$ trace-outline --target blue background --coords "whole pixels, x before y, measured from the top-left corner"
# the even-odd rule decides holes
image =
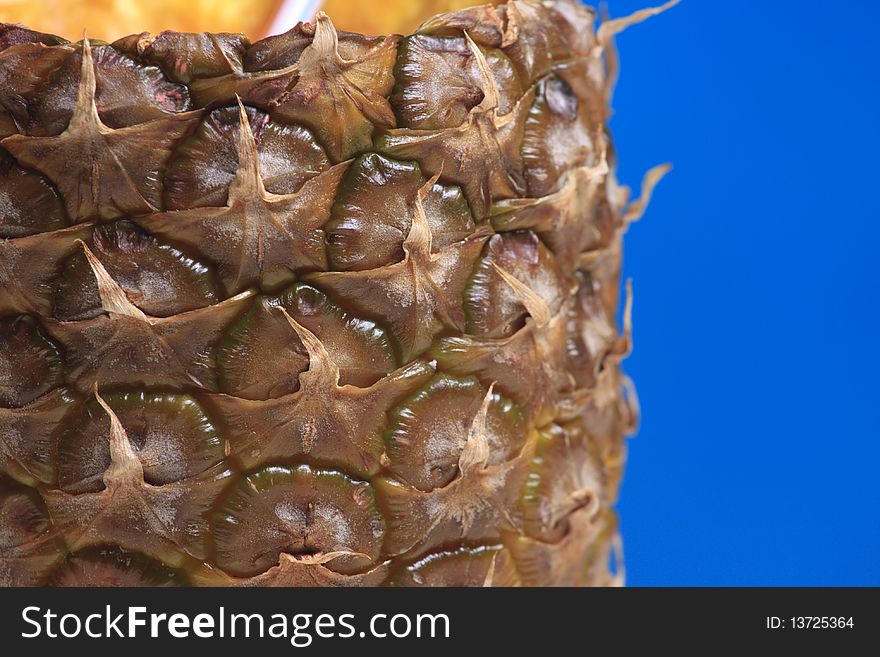
[[[635,352],[624,365],[638,387],[643,413],[641,432],[631,442],[620,504],[627,576],[629,585],[880,585],[880,450],[877,390],[880,313],[877,302],[880,223],[878,204],[880,92],[878,35],[880,2],[746,1],[686,0],[681,5],[618,36],[623,66],[611,126],[619,154],[619,180],[637,188],[644,169],[668,159],[676,167],[661,184],[644,219],[631,227],[626,239],[626,273],[634,279]],[[646,0],[610,0],[611,15],[622,16],[651,3]]]

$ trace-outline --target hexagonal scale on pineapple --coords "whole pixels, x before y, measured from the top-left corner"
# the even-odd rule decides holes
[[[133,450],[143,469],[144,482],[154,486],[159,486],[199,475],[222,461],[225,455],[225,442],[197,401],[190,396],[165,393],[123,392],[102,395],[105,401],[119,418]],[[97,402],[93,400],[85,406],[81,415],[60,438],[57,446],[58,462],[58,486],[68,493],[97,492],[104,489],[103,476],[111,462],[110,447],[106,439],[110,428],[110,418]]]
[[[373,475],[378,469],[383,445],[381,434],[386,422],[386,413],[389,408],[426,381],[436,371],[432,364],[419,361],[410,363],[365,388],[339,384],[339,369],[320,340],[290,316],[282,306],[278,311],[290,326],[290,335],[299,337],[309,356],[309,369],[299,374],[299,390],[275,399],[257,401],[222,395],[211,395],[207,397],[218,418],[228,432],[232,454],[247,468],[273,463],[302,459],[306,455],[314,462],[343,468],[358,475]]]
[[[0,239],[0,316],[23,314],[36,314],[42,316],[52,316],[52,284],[64,262],[71,254],[80,249],[79,241],[91,237],[91,226],[79,225],[64,229],[12,239]]]
[[[320,339],[339,368],[341,385],[368,387],[395,369],[394,351],[385,330],[370,321],[355,317],[328,299],[319,289],[298,282],[277,295],[257,299],[247,313],[233,325],[218,347],[217,359],[221,390],[228,394],[249,399],[264,399],[281,397],[299,390],[299,375],[308,368],[308,354],[279,309],[284,308],[288,314]]]
[[[125,37],[113,43],[113,47],[131,56],[159,67],[172,81],[185,85],[189,84],[195,79],[218,76],[242,70],[242,57],[249,43],[248,39],[242,34],[220,33],[192,33],[164,31],[156,35],[145,33]]]
[[[422,187],[415,197],[410,229],[403,243],[404,257],[401,261],[367,271],[323,272],[309,274],[306,278],[367,317],[382,318],[396,339],[402,361],[411,360],[429,347],[435,335],[445,328],[462,329],[464,324],[464,316],[460,303],[467,276],[489,232],[484,226],[465,239],[442,248],[436,254],[432,250],[432,231],[427,219],[423,200],[436,181],[432,179]]]
[[[79,401],[69,390],[60,387],[19,408],[0,408],[0,472],[24,484],[33,486],[38,483],[51,484],[55,479],[55,462],[57,438],[69,423],[74,412],[79,406]]]
[[[97,84],[95,98],[98,115],[103,123],[110,128],[121,128],[163,118],[192,109],[187,87],[168,80],[159,68],[138,62],[109,45],[96,42],[91,51]],[[81,49],[72,47],[63,62],[50,74],[28,100],[29,112],[28,134],[46,136],[58,135],[64,131],[72,117],[76,102],[82,64]]]
[[[149,231],[186,244],[204,254],[213,261],[228,293],[232,294],[258,286],[265,290],[272,290],[295,279],[299,272],[327,269],[324,228],[339,185],[350,163],[340,163],[306,180],[296,193],[274,194],[266,190],[254,138],[244,105],[239,101],[239,124],[246,127],[238,133],[238,167],[229,189],[225,206],[164,212],[138,218],[137,222]]]
[[[558,190],[566,173],[575,167],[596,165],[599,152],[603,149],[600,140],[604,139],[602,123],[592,123],[586,104],[580,101],[569,84],[561,76],[551,75],[541,80],[537,87],[536,99],[526,119],[522,147],[522,156],[526,181],[529,195],[535,197],[545,196]]]
[[[240,115],[238,106],[217,108],[209,113],[190,136],[179,146],[165,173],[164,184],[165,209],[180,210],[198,207],[223,207],[227,202],[228,191],[239,168]],[[248,106],[246,111],[256,147],[260,169],[266,190],[275,194],[289,194],[297,192],[306,181],[329,168],[330,163],[322,148],[307,129],[300,126],[281,124],[271,120],[266,113]]]
[[[33,317],[22,316],[10,318],[0,319],[0,407],[23,407],[50,390],[60,385],[63,381],[62,354],[57,345],[51,340]]]
[[[511,587],[519,584],[510,554],[503,545],[488,545],[473,547],[463,547],[453,550],[432,553],[396,572],[389,581],[392,586],[419,587]]]
[[[264,38],[248,48],[243,59],[243,67],[246,72],[269,72],[294,66],[314,39],[316,26],[312,23],[299,23],[286,32]],[[382,44],[385,37],[373,37],[337,29],[337,44],[340,57],[345,60],[356,60],[367,54],[374,48]]]
[[[586,509],[592,517],[599,513],[605,502],[602,496],[606,485],[596,448],[578,423],[570,423],[563,426],[553,424],[539,431],[532,461],[522,494],[523,528],[526,534],[546,542],[558,542],[569,532],[569,518],[577,511]]]
[[[533,232],[523,231],[495,235],[489,240],[466,288],[464,309],[468,319],[467,334],[497,338],[508,337],[523,327],[526,317],[531,316],[534,321],[548,321],[544,314],[555,315],[569,291],[570,285],[554,256]]]
[[[390,160],[371,152],[358,158],[349,169],[331,212],[331,219],[325,226],[328,260],[332,269],[338,271],[369,270],[399,261],[404,258],[403,244],[411,228],[416,196],[426,183],[416,163]],[[460,188],[433,183],[422,199],[426,219],[432,232],[432,252],[436,252],[471,235],[474,230],[474,222]]]
[[[216,563],[225,571],[239,577],[256,575],[278,565],[282,553],[294,556],[315,556],[338,552],[349,553],[326,563],[328,568],[343,574],[353,574],[370,568],[378,559],[385,531],[385,522],[375,503],[373,491],[369,483],[357,481],[337,471],[316,469],[306,465],[292,467],[270,466],[243,477],[221,502],[212,518],[212,534],[214,538]]]
[[[68,225],[63,204],[54,188],[43,176],[19,167],[11,157],[0,151],[0,239],[16,238],[59,229]]]
[[[520,526],[516,490],[521,484],[530,449],[528,442],[514,458],[490,464],[491,453],[487,417],[492,392],[490,388],[470,426],[465,446],[458,459],[458,474],[450,483],[429,492],[424,492],[394,478],[380,477],[374,481],[378,501],[388,521],[388,533],[384,548],[389,555],[405,554],[411,557],[418,557],[431,550],[471,542],[497,541],[504,531],[518,531]]]
[[[53,71],[60,67],[73,51],[73,47],[60,47],[46,48],[41,44],[24,41],[2,49],[0,53],[0,137],[27,131],[32,128],[39,130],[39,126],[30,126],[29,100],[44,84]]]
[[[48,332],[64,347],[67,360],[66,378],[82,392],[89,392],[97,381],[104,385],[164,386],[177,389],[195,386],[209,390],[216,389],[214,369],[214,345],[225,331],[227,325],[238,314],[249,295],[244,294],[215,305],[166,318],[139,317],[113,311],[93,319],[73,322],[47,320]]]
[[[38,493],[33,489],[13,483],[0,477],[0,586],[32,586],[41,584],[46,573],[64,556],[64,545],[54,533],[45,506]]]
[[[393,36],[376,39],[353,37],[367,46],[348,56],[343,53],[335,27],[324,13],[319,11],[313,28],[314,36],[308,46],[302,50],[294,63],[276,70],[257,71],[195,81],[190,87],[194,99],[201,104],[230,102],[237,94],[247,103],[268,111],[279,121],[303,125],[311,129],[325,148],[332,161],[340,162],[371,147],[374,125],[393,127],[396,121],[387,100],[394,83],[393,68],[399,37]]]
[[[608,556],[607,551],[603,550],[603,536],[607,536],[609,540],[614,536],[615,526],[613,511],[609,510],[597,517],[588,509],[582,509],[571,514],[568,532],[558,542],[548,543],[523,535],[506,534],[505,544],[513,557],[515,566],[523,585],[528,587],[579,586],[601,583],[606,585],[612,582],[596,582],[597,573],[607,573],[607,562],[596,567],[596,561],[599,556]]]
[[[219,287],[211,269],[174,248],[143,232],[136,224],[123,220],[115,223],[95,227],[88,245],[132,303],[147,314],[157,317],[166,317],[214,304],[220,297]],[[103,313],[101,300],[94,274],[83,252],[79,250],[69,257],[57,279],[53,282],[54,318],[65,321],[91,319]]]
[[[576,275],[578,282],[578,289],[574,303],[569,311],[568,357],[570,362],[570,370],[575,378],[578,388],[587,389],[594,387],[605,356],[609,353],[618,337],[617,331],[613,318],[608,312],[601,297],[598,283],[589,273],[579,271]]]
[[[416,129],[437,129],[458,127],[466,120],[471,109],[483,100],[481,72],[464,37],[439,37],[420,34],[408,37],[402,41],[398,54],[396,84],[390,100],[401,127]],[[524,91],[510,62],[500,50],[485,50],[484,55],[497,83],[499,96],[499,111],[504,115],[511,110]]]
[[[575,271],[586,253],[594,253],[608,244],[616,236],[620,221],[609,205],[605,189],[608,166],[606,160],[602,160],[594,167],[579,167],[567,172],[558,191],[543,197],[502,200],[493,205],[490,212],[490,219],[496,231],[503,232],[527,229],[535,232],[553,253],[560,268],[564,271]]]
[[[505,17],[506,21],[502,44],[503,50],[513,64],[525,86],[529,86],[548,73],[555,62],[565,60],[571,57],[571,48],[559,31],[551,9],[541,3],[516,0],[505,5]],[[589,15],[589,19],[578,27],[582,30],[592,30],[593,15]],[[591,14],[587,9],[584,14]]]
[[[113,546],[89,548],[70,554],[64,560],[48,577],[46,584],[53,587],[156,587],[185,586],[188,582],[181,573],[156,560],[135,552],[128,552]]]
[[[38,170],[53,182],[64,200],[68,216],[76,222],[94,219],[112,219],[131,214],[155,211],[161,204],[161,171],[178,139],[184,134],[200,112],[187,112],[119,128],[110,127],[101,120],[96,99],[96,73],[90,43],[84,38],[75,100],[70,113],[63,112],[58,134],[52,131],[49,136],[12,135],[2,140],[2,145],[23,165]]]
[[[439,375],[389,413],[389,426],[385,433],[385,466],[395,477],[426,493],[448,485],[458,474],[461,455],[467,443],[469,432],[486,393],[475,377],[462,378],[445,375]],[[490,453],[488,464],[496,465],[515,457],[522,447],[526,430],[518,408],[512,402],[493,391],[488,408],[486,426]]]
[[[575,381],[567,369],[567,307],[568,303],[542,327],[528,319],[526,325],[508,338],[485,338],[468,335],[441,337],[427,354],[436,359],[441,370],[459,375],[475,375],[483,381],[496,381],[499,392],[512,398],[519,405],[527,420],[539,426],[552,419],[562,392],[574,388]]]
[[[377,135],[375,142],[378,151],[398,159],[417,161],[426,174],[439,177],[446,182],[461,185],[476,220],[481,220],[487,216],[490,205],[495,200],[519,196],[525,189],[522,167],[521,146],[524,124],[523,118],[531,106],[534,98],[534,89],[528,90],[506,114],[498,110],[501,99],[497,81],[483,53],[470,37],[466,35],[467,43],[480,74],[480,85],[483,95],[482,99],[468,111],[465,121],[456,127],[430,130],[405,128],[385,129]]]
[[[501,45],[504,31],[503,16],[503,7],[496,8],[491,3],[478,6],[466,7],[457,11],[444,13],[428,18],[418,28],[417,33],[443,37],[459,37],[466,31],[479,45],[487,47],[497,47]]]
[[[100,491],[72,494],[62,490],[44,490],[43,496],[55,529],[62,534],[67,545],[74,551],[84,548],[113,544],[123,549],[139,552],[176,567],[189,556],[203,562],[207,556],[208,518],[220,493],[226,488],[232,474],[223,462],[198,474],[165,484],[153,485],[145,481],[145,469],[116,413],[94,389],[94,398],[110,419],[109,427],[101,439],[109,443],[110,461],[102,475],[103,487]]]

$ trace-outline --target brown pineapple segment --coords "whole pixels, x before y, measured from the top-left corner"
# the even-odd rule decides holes
[[[242,57],[249,44],[248,38],[241,34],[223,33],[216,34],[163,31],[155,36],[145,32],[120,39],[111,45],[118,50],[159,67],[171,81],[186,85],[196,79],[220,76],[242,71]]]
[[[196,400],[187,395],[141,392],[104,394],[104,400],[118,418],[143,469],[144,482],[154,486],[161,486],[199,475],[222,461],[225,455],[225,442]],[[98,492],[104,489],[103,476],[111,462],[110,446],[107,441],[111,419],[95,400],[87,404],[79,420],[71,423],[70,429],[61,436],[58,445],[58,487],[69,493]]]
[[[603,160],[594,167],[579,167],[567,172],[558,191],[543,197],[503,200],[492,206],[490,217],[494,228],[500,232],[527,229],[533,230],[552,251],[563,271],[573,271],[583,253],[597,250],[607,245],[614,236],[617,229],[617,219],[609,206],[604,192],[605,176],[608,170],[607,163]]]
[[[214,360],[214,348],[230,322],[241,311],[251,294],[244,293],[218,304],[166,318],[150,317],[134,306],[100,261],[82,241],[81,246],[93,269],[105,314],[93,319],[73,322],[46,320],[47,330],[65,349],[67,380],[84,393],[90,392],[95,385],[127,385],[182,387],[216,388]]]
[[[176,149],[174,157],[166,170],[164,182],[164,199],[166,210],[180,210],[201,207],[222,207],[227,204],[230,188],[241,167],[241,142],[248,137],[240,134],[241,114],[238,106],[217,108],[206,116],[191,135]],[[264,112],[248,107],[245,112],[256,149],[257,161],[265,190],[272,194],[284,195],[297,193],[306,181],[331,167],[329,160],[310,132],[301,126],[280,124],[272,120]]]
[[[55,449],[58,435],[63,432],[79,405],[79,401],[69,390],[60,387],[19,408],[0,408],[0,472],[26,485],[51,484],[55,478]]]
[[[471,426],[486,393],[475,377],[462,378],[439,375],[389,413],[389,426],[385,434],[385,467],[397,478],[424,492],[447,486],[457,475],[462,452],[466,445]],[[488,464],[496,465],[515,457],[522,447],[525,437],[525,427],[518,409],[512,402],[493,392],[491,396],[486,419],[486,436],[490,450]]]
[[[595,387],[601,368],[606,365],[605,357],[614,348],[618,335],[614,320],[603,304],[598,282],[588,273],[579,272],[577,276],[579,281],[576,300],[570,311],[569,323],[568,351],[571,370],[580,389],[591,389]]]
[[[569,532],[557,543],[548,543],[523,535],[507,534],[505,545],[513,557],[516,569],[524,586],[607,586],[615,583],[608,574],[609,554],[608,548],[614,536],[613,512],[609,511],[596,519],[589,509],[581,509],[571,515]]]
[[[545,305],[551,315],[556,315],[567,295],[569,286],[552,253],[545,247],[533,232],[517,232],[492,236],[487,244],[484,255],[479,262],[465,292],[465,310],[468,319],[467,332],[474,335],[499,338],[509,336],[522,327],[529,310],[524,304],[515,280],[529,288]]]
[[[95,399],[109,417],[110,426],[104,437],[109,444],[110,461],[102,475],[103,487],[100,491],[72,494],[59,490],[44,491],[43,496],[54,526],[64,535],[67,544],[71,550],[110,544],[138,552],[174,565],[188,555],[200,560],[206,557],[208,516],[215,501],[231,476],[231,472],[221,463],[197,475],[162,485],[153,485],[146,482],[144,468],[116,414],[95,390]]]
[[[67,41],[62,37],[44,33],[27,28],[20,24],[10,23],[5,23],[0,26],[0,50],[4,50],[16,45],[23,44],[40,44],[49,46],[62,44]]]
[[[281,306],[278,311],[289,324],[291,336],[298,336],[309,357],[309,369],[299,374],[299,387],[297,391],[269,401],[256,401],[221,395],[211,396],[211,403],[228,429],[232,453],[247,469],[274,462],[285,462],[306,457],[314,461],[339,467],[358,475],[373,475],[377,471],[382,447],[381,431],[386,421],[386,412],[394,403],[424,382],[434,371],[433,365],[421,362],[414,362],[392,373],[366,388],[339,384],[339,369],[320,340],[290,316]]]
[[[429,550],[464,541],[496,541],[504,531],[518,531],[521,525],[517,507],[518,491],[524,473],[523,466],[528,457],[528,445],[515,457],[490,465],[491,452],[487,418],[492,392],[490,388],[470,426],[465,445],[458,459],[458,475],[446,485],[426,493],[392,478],[378,478],[375,483],[379,504],[384,509],[388,522],[388,535],[385,542],[385,551],[391,555],[420,556]]]
[[[517,586],[519,582],[512,559],[508,551],[502,546],[463,547],[452,551],[433,553],[406,567],[392,577],[391,583],[395,586],[420,587],[506,587]]]
[[[91,235],[91,225],[80,225],[64,229],[8,240],[0,240],[0,317],[21,314],[32,314],[43,317],[52,315],[52,285],[67,258],[81,248],[78,243]]]
[[[546,542],[558,542],[570,531],[570,517],[581,510],[586,510],[595,517],[605,506],[603,492],[606,488],[601,469],[601,463],[594,452],[595,448],[579,424],[571,423],[563,426],[554,424],[539,431],[534,455],[522,496],[523,518],[523,528],[526,534]]]
[[[355,317],[331,301],[319,290],[311,286],[298,283],[274,296],[259,298],[242,318],[234,324],[218,347],[217,360],[221,392],[249,399],[277,398],[297,391],[299,387],[299,376],[309,365],[308,353],[281,312],[281,307],[301,325],[315,334],[339,369],[341,385],[369,387],[395,368],[394,351],[385,330],[373,322]]]
[[[390,101],[402,128],[429,130],[458,127],[466,121],[471,110],[484,99],[480,67],[466,40],[460,37],[439,37],[418,34],[404,39],[399,50],[397,68],[397,83]],[[487,50],[484,56],[498,87],[498,110],[501,115],[508,114],[525,91],[509,60],[500,50]]]
[[[124,220],[95,227],[88,245],[135,306],[147,314],[157,317],[167,317],[217,303],[220,295],[212,270],[179,251],[147,235],[133,223]],[[68,258],[60,275],[53,283],[53,316],[64,321],[90,319],[98,316],[104,312],[98,287],[91,265],[82,250],[78,250]]]
[[[522,146],[522,154],[526,181],[530,196],[540,197],[557,191],[565,174],[577,167],[594,165],[598,150],[596,142],[602,139],[598,125],[590,123],[590,117],[585,104],[581,103],[570,85],[561,76],[549,75],[538,84],[535,102],[526,120]]]
[[[4,153],[0,150],[0,239],[23,237],[62,228],[68,225],[63,203],[55,190],[44,177],[20,167]]]
[[[244,477],[224,498],[211,519],[217,563],[225,572],[238,576],[251,576],[268,571],[285,556],[334,557],[324,566],[343,574],[353,574],[370,568],[378,560],[386,525],[376,505],[370,484],[354,480],[339,472],[311,468],[305,464],[294,467],[270,466]]]
[[[110,219],[133,213],[148,212],[158,208],[161,196],[159,171],[167,159],[175,142],[184,134],[193,117],[188,113],[117,129],[105,125],[99,116],[96,100],[96,75],[89,40],[83,40],[81,70],[76,99],[67,127],[57,136],[36,137],[13,135],[0,142],[19,162],[43,173],[54,183],[64,199],[68,215],[76,222],[95,218]]]
[[[466,31],[476,43],[486,47],[500,47],[503,41],[505,10],[504,5],[497,7],[487,3],[482,5],[465,7],[457,11],[442,13],[426,19],[417,29],[417,33],[446,37],[444,36],[461,37]]]
[[[44,504],[35,490],[0,478],[0,526],[3,530],[0,534],[0,586],[33,586],[41,584],[45,575],[64,555],[62,544],[52,530],[52,525]]]
[[[55,587],[157,587],[182,586],[187,584],[186,578],[179,572],[166,566],[161,562],[144,556],[135,552],[126,552],[114,546],[88,548],[68,555],[47,580],[47,585]]]
[[[405,256],[403,244],[411,228],[417,195],[426,182],[415,163],[393,161],[371,152],[357,159],[349,169],[331,212],[331,218],[326,227],[328,259],[331,269],[339,271],[361,271],[375,268],[402,260]],[[475,224],[459,187],[447,187],[434,183],[426,192],[422,201],[426,219],[432,233],[431,250],[435,253],[472,235]]]
[[[504,115],[500,110],[501,97],[495,77],[483,53],[468,35],[467,42],[479,70],[483,99],[469,110],[465,122],[456,127],[430,130],[401,128],[386,130],[376,140],[380,151],[398,159],[413,159],[419,162],[423,171],[461,186],[476,218],[480,221],[487,216],[492,200],[515,197],[525,190],[520,152],[524,126],[523,117],[532,103],[533,91],[529,91]]]
[[[30,114],[30,100],[36,92],[40,90],[52,73],[64,64],[73,50],[70,46],[47,48],[38,43],[30,43],[31,36],[23,36],[20,42],[3,48],[0,52],[0,136],[4,137],[9,135],[27,131],[32,128]],[[3,30],[7,39],[11,36],[15,39],[7,30]],[[0,44],[4,40],[0,35]],[[58,38],[59,44],[64,41]]]
[[[433,236],[426,215],[424,200],[435,181],[431,179],[415,196],[410,229],[403,243],[404,258],[398,262],[367,271],[329,272],[310,275],[306,279],[350,304],[366,317],[382,317],[396,338],[402,360],[408,361],[421,354],[444,327],[461,330],[465,324],[460,302],[468,274],[488,233],[483,229],[461,241],[449,245],[434,254],[432,246]]]
[[[504,5],[506,22],[502,43],[504,51],[512,62],[524,84],[531,85],[550,72],[555,62],[566,60],[572,56],[572,49],[564,35],[559,29],[559,24],[554,18],[552,9],[542,3],[514,0]],[[585,7],[578,27],[580,31],[592,31],[592,16],[585,16],[591,11]]]
[[[320,11],[314,26],[294,28],[294,32],[305,29],[313,30],[313,37],[309,45],[302,50],[294,63],[280,69],[252,72],[194,81],[191,90],[197,102],[204,104],[230,101],[237,93],[247,103],[268,111],[272,117],[284,122],[304,125],[314,132],[334,163],[343,161],[371,146],[374,126],[394,127],[395,119],[387,100],[394,83],[392,70],[397,48],[398,37],[375,39],[356,36],[351,40],[359,43],[357,49],[350,55],[342,51],[336,29],[326,15]]]
[[[22,316],[0,319],[0,407],[23,407],[63,382],[62,354],[58,347],[46,334],[33,317]]]
[[[541,426],[555,415],[555,409],[560,400],[562,391],[570,390],[574,385],[574,379],[567,369],[566,347],[567,325],[566,307],[542,325],[528,318],[525,325],[508,338],[485,338],[474,336],[453,336],[440,338],[428,354],[436,358],[441,370],[460,375],[476,375],[481,381],[496,382],[499,391],[515,400],[527,418],[536,426]]]
[[[229,294],[234,294],[258,285],[271,289],[292,281],[297,270],[325,269],[326,263],[323,227],[327,220],[337,187],[349,164],[338,164],[306,181],[295,194],[274,194],[266,190],[255,143],[244,106],[239,104],[240,126],[249,126],[238,134],[239,147],[238,168],[230,186],[225,207],[172,211],[140,218],[137,222],[150,232],[177,240],[203,252],[213,260]]]
[[[90,55],[94,68],[95,86],[95,104],[101,123],[110,128],[122,128],[169,117],[192,108],[187,87],[168,80],[160,69],[139,62],[109,45],[96,43],[91,49]],[[72,120],[78,100],[83,66],[82,55],[71,46],[68,54],[60,65],[51,72],[46,82],[27,96],[28,122],[24,132],[33,136],[55,136],[61,134]]]

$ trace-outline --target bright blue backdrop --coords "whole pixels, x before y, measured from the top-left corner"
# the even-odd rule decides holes
[[[626,273],[634,279],[635,350],[625,367],[637,383],[643,410],[642,430],[629,444],[629,458],[620,505],[629,585],[880,585],[880,405],[878,398],[880,312],[878,308],[880,107],[879,1],[684,0],[681,5],[619,36],[623,72],[614,99],[615,115],[611,124],[619,157],[619,179],[635,188],[647,167],[669,159],[676,168],[661,185],[645,218],[626,237]],[[648,0],[609,0],[611,14],[619,17],[645,5]]]

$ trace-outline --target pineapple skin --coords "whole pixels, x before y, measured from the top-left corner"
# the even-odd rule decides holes
[[[619,542],[613,508],[636,408],[619,365],[631,347],[628,326],[617,328],[622,235],[635,211],[609,169],[608,78],[593,11],[572,0],[474,7],[428,20],[413,36],[373,38],[337,31],[327,17],[255,43],[234,34],[140,34],[115,41],[74,43],[12,25],[0,25],[0,523],[0,581],[3,585],[500,586],[608,585],[621,581],[609,564]]]

